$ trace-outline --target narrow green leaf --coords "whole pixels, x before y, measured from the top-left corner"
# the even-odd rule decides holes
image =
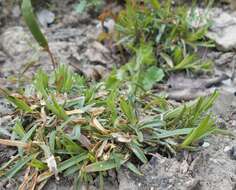
[[[136,174],[142,176],[143,175],[133,163],[129,162],[128,161],[126,165],[128,169],[129,169]]]
[[[160,54],[160,55],[165,61],[170,68],[173,68],[174,66],[174,64],[172,58],[167,54],[163,52],[161,53]]]
[[[55,115],[59,117],[60,119],[67,120],[68,117],[65,112],[64,108],[60,105],[59,104],[56,99],[53,95],[51,95],[51,99],[46,101],[46,105],[48,109],[52,111]]]
[[[175,63],[180,63],[183,58],[183,53],[181,47],[177,46],[174,50],[172,57],[173,56],[174,63],[177,64]]]
[[[195,60],[196,62],[196,55],[194,54],[190,55],[188,55],[178,64],[172,69],[177,70],[182,70],[186,69],[191,68],[191,64],[192,65]]]
[[[99,172],[108,170],[120,167],[122,164],[122,162],[118,163],[114,160],[108,160],[106,161],[101,161],[94,163],[91,164],[85,167],[84,171],[88,173],[93,172]]]
[[[48,96],[48,91],[47,93],[48,85],[48,79],[49,81],[48,75],[41,70],[39,70],[36,75],[35,78],[34,85],[35,87],[44,98],[47,98]]]
[[[81,134],[81,130],[80,126],[75,126],[74,125],[73,130],[71,137],[73,140],[78,140],[80,138]]]
[[[29,113],[33,111],[32,110],[26,102],[11,95],[10,92],[9,92],[6,90],[0,88],[0,93],[2,93],[5,98],[11,103],[15,105],[17,108]]]
[[[168,130],[156,130],[160,132],[161,133],[155,133],[155,135],[154,136],[158,139],[162,139],[166,138],[173,137],[181,135],[187,135],[191,133],[194,128],[182,128],[184,129]]]
[[[23,142],[27,142],[31,137],[37,128],[37,125],[34,126],[26,133],[22,139]]]
[[[34,14],[31,2],[31,0],[23,0],[22,3],[21,7],[22,9],[22,13],[25,21],[31,32],[35,39],[39,44],[41,46],[46,49],[47,47],[48,49],[48,43],[46,39],[41,31],[39,26],[37,22],[37,20]]]
[[[120,102],[120,106],[122,111],[131,123],[134,124],[137,122],[136,116],[134,110],[134,109],[131,104],[130,102],[124,100],[126,99],[122,98],[121,98]]]
[[[213,133],[216,128],[215,126],[214,128],[214,123],[209,114],[208,116],[207,116],[202,120],[197,128],[193,129],[191,133],[189,134],[181,145],[182,148],[184,148],[188,146],[194,142],[194,141],[199,140],[199,139],[207,134]]]
[[[65,170],[64,169],[63,176],[65,177],[74,175],[74,174],[80,170],[81,166],[80,167],[77,163],[76,165],[74,165],[69,168]]]
[[[59,164],[58,165],[58,172],[62,172],[67,169],[81,162],[82,161],[87,159],[88,158],[88,154],[86,153],[85,153],[72,157],[69,159]]]
[[[160,27],[158,35],[157,35],[155,40],[157,44],[159,44],[161,40],[163,35],[164,35],[166,27],[166,24],[162,24]]]
[[[21,159],[18,161],[17,162],[11,169],[6,172],[5,176],[9,179],[10,179],[15,176],[15,174],[19,172],[30,160],[33,160],[31,159],[35,156],[34,155],[30,155],[30,156],[25,157]]]
[[[61,142],[64,146],[67,152],[69,152],[75,154],[84,153],[85,151],[81,146],[72,140],[69,136],[65,134],[61,134]]]
[[[137,146],[136,144],[132,143],[129,144],[131,149],[133,152],[137,157],[138,158],[140,158],[138,159],[144,163],[144,164],[148,162],[148,161],[142,149]]]
[[[37,125],[36,125],[32,127],[24,136],[21,140],[23,140],[21,141],[26,143],[29,139],[30,139],[37,128]],[[19,148],[18,151],[21,157],[22,155],[23,157],[23,148]]]
[[[12,130],[16,133],[16,136],[17,134],[20,138],[21,140],[25,135],[25,131],[20,121],[18,120],[17,120],[15,125]]]
[[[138,129],[137,128],[136,133],[137,133],[139,142],[143,142],[144,140],[143,133]]]
[[[49,145],[51,153],[54,154],[55,150],[55,146],[56,134],[57,133],[55,129],[54,131],[51,132],[49,138]]]

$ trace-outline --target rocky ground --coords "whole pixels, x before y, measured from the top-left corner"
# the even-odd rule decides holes
[[[145,175],[141,177],[138,177],[123,169],[120,170],[116,173],[110,172],[105,183],[105,189],[134,190],[228,190],[232,190],[236,189],[236,140],[233,136],[220,135],[209,138],[204,142],[199,151],[191,153],[184,152],[174,158],[165,158],[158,154],[154,155],[149,164],[141,166],[141,170]],[[200,52],[204,57],[213,59],[215,64],[214,73],[210,76],[191,76],[184,74],[171,75],[165,85],[170,99],[177,101],[188,100],[194,99],[198,96],[210,93],[216,89],[220,90],[220,96],[213,109],[217,116],[217,122],[221,128],[226,128],[234,133],[236,129],[236,87],[235,76],[236,58],[235,54],[236,44],[236,11],[230,10],[228,6],[217,8],[211,8],[207,14],[213,20],[211,30],[208,34],[208,37],[215,41],[217,45],[215,49],[207,49]],[[42,16],[41,20],[44,25],[43,29],[47,34],[52,51],[58,62],[70,64],[75,71],[81,73],[94,80],[98,80],[107,74],[114,65],[118,65],[123,61],[113,52],[95,40],[99,32],[99,22],[86,14],[79,15],[73,11],[74,1],[66,1],[62,3],[55,2],[55,8],[49,11],[45,8],[38,8],[38,14]],[[51,70],[51,64],[47,54],[39,50],[39,48],[33,40],[21,20],[19,6],[14,4],[10,10],[6,5],[6,1],[0,1],[0,9],[5,11],[0,13],[0,85],[12,89],[30,81],[36,69],[40,67],[46,70]],[[9,119],[7,115],[11,110],[4,100],[0,98],[0,128],[8,127]],[[57,184],[53,179],[46,185],[45,189],[57,189],[59,190],[70,189],[72,183],[70,179],[63,179]],[[16,189],[17,184],[23,179],[20,173],[19,178],[15,180],[0,181],[0,189]],[[6,149],[6,147],[0,146],[0,165],[16,152],[14,149]],[[95,180],[93,184],[90,184],[89,189],[97,189],[98,180]],[[206,13],[204,9],[198,9],[200,14]]]

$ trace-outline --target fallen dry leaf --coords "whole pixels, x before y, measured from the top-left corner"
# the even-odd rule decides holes
[[[0,144],[4,145],[9,146],[19,147],[26,148],[30,147],[30,144],[19,141],[11,140],[4,139],[0,139]]]
[[[49,169],[51,173],[52,172],[54,174],[56,179],[59,180],[58,172],[57,168],[57,164],[54,156],[52,154],[46,161]]]
[[[110,133],[109,132],[109,131],[105,129],[97,119],[96,117],[94,118],[93,118],[90,124],[90,125],[94,127],[98,130],[102,132],[104,134]]]
[[[105,110],[105,108],[103,107],[96,107],[98,108],[94,107],[96,108],[91,108],[89,111],[93,117],[95,117],[102,114]]]
[[[64,112],[68,115],[70,115],[81,114],[85,112],[80,109],[75,109],[77,110],[66,111]]]

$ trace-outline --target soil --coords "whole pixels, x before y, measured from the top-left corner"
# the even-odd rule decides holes
[[[147,165],[140,166],[140,169],[145,176],[139,177],[122,168],[117,172],[110,172],[106,178],[105,185],[105,189],[114,190],[231,190],[236,190],[236,140],[233,136],[225,135],[217,135],[206,139],[195,153],[183,152],[173,158],[166,158],[158,154],[154,155]],[[122,60],[112,50],[96,41],[100,29],[98,20],[85,13],[80,15],[74,12],[74,8],[76,1],[59,1],[53,0],[51,4],[55,6],[49,8],[46,3],[37,6],[37,11],[44,9],[48,10],[55,15],[55,20],[43,29],[47,35],[51,49],[57,61],[70,64],[75,71],[80,73],[93,80],[98,80],[105,76],[115,66],[121,64]],[[40,49],[34,41],[21,20],[20,9],[17,3],[10,3],[6,0],[0,0],[0,22],[0,86],[11,89],[23,86],[29,82],[34,74],[37,68],[42,68],[47,71],[53,70],[47,54],[38,50]],[[216,115],[218,125],[222,128],[227,129],[233,133],[236,133],[236,83],[231,79],[233,72],[235,54],[234,50],[222,51],[214,49],[204,51],[204,56],[212,59],[215,63],[213,75],[208,75],[192,76],[185,73],[176,74],[170,76],[168,81],[164,85],[170,99],[174,101],[194,100],[197,96],[209,94],[216,89],[220,91],[220,96],[212,110]],[[10,106],[0,96],[0,128],[2,129],[0,137],[3,138],[7,135],[3,129],[11,127],[11,118],[8,113],[12,111]],[[72,180],[69,178],[62,178],[58,183],[52,178],[43,189],[47,190],[57,189],[59,190],[72,189]],[[10,180],[6,180],[0,181],[0,190],[11,190],[16,189],[22,180],[24,174],[19,173],[17,178]],[[6,161],[18,151],[0,145],[0,165]],[[89,189],[93,190],[98,189],[98,179],[94,179],[93,183],[89,184]],[[220,9],[222,12],[230,10],[227,5],[225,9]],[[85,185],[82,189],[88,189]],[[21,82],[16,82],[18,78]]]

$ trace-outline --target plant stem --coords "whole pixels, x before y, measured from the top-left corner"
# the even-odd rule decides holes
[[[55,58],[54,58],[52,53],[49,47],[46,47],[45,49],[48,53],[52,63],[53,67],[54,71],[55,70],[57,66],[57,62],[55,60]]]

